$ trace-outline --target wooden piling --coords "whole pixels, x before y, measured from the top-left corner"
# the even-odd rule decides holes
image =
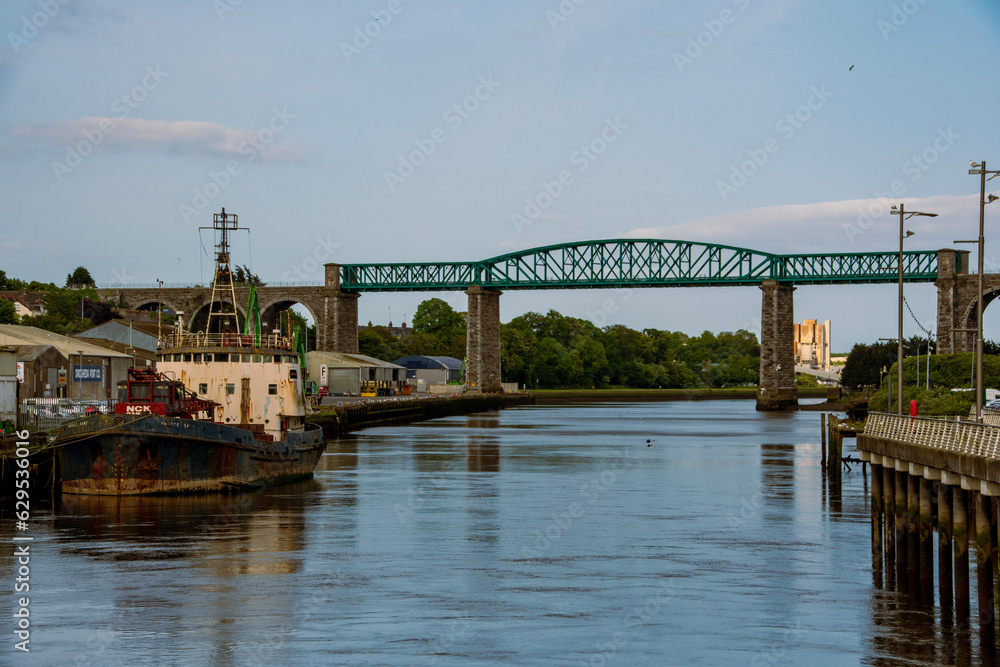
[[[841,473],[842,463],[839,448],[840,435],[838,427],[839,421],[837,417],[831,413],[828,417],[829,443],[827,464],[828,472],[834,481],[841,479]]]
[[[953,494],[949,486],[943,483],[938,483],[937,487],[938,509],[937,523],[938,531],[938,570],[939,596],[943,622],[950,618],[950,614],[953,604],[952,569],[952,506]]]
[[[993,574],[995,553],[993,549],[992,538],[992,503],[990,498],[978,492],[972,492],[975,506],[975,538],[977,553],[977,579],[978,603],[980,627],[981,632],[987,632],[992,630],[994,622],[994,605]]]
[[[990,497],[991,515],[991,527],[993,563],[994,600],[996,605],[1000,600],[1000,572],[998,572],[998,566],[1000,566],[1000,551],[998,551],[998,535],[997,514],[999,498],[995,497]]]
[[[952,490],[952,514],[954,557],[954,590],[956,623],[959,627],[967,623],[970,617],[969,547],[967,492],[956,485]]]
[[[835,425],[835,429],[833,435],[832,449],[834,450],[834,454],[832,464],[836,472],[835,479],[839,482],[842,476],[843,462],[842,463],[843,453],[843,435],[839,427],[839,418]]]
[[[827,430],[826,413],[821,413],[821,467],[825,470],[828,464],[827,457]]]
[[[919,571],[921,598],[925,604],[933,604],[933,524],[931,492],[931,481],[924,477],[918,478],[919,494],[918,504],[919,514]]]
[[[909,531],[907,509],[907,472],[895,470],[895,509],[896,537],[896,572],[898,585],[901,590],[905,590],[908,586],[907,572],[908,564],[908,537]]]
[[[920,568],[920,505],[919,478],[914,475],[907,474],[907,522],[908,526],[907,549],[907,574],[911,592],[919,592]]]
[[[884,552],[886,585],[890,590],[895,588],[896,583],[895,574],[896,553],[895,524],[895,470],[887,466],[882,466],[882,479],[883,495],[885,548]]]
[[[871,500],[871,521],[873,569],[877,575],[882,570],[883,520],[883,504],[884,500],[882,488],[882,466],[873,464],[872,469]]]

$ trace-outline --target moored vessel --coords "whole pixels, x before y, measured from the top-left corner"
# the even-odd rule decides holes
[[[50,444],[57,451],[63,493],[102,495],[215,492],[265,486],[311,477],[325,446],[322,428],[307,422],[303,389],[304,347],[290,336],[261,334],[259,312],[253,292],[244,329],[240,331],[229,259],[227,232],[237,228],[237,218],[224,210],[214,216],[213,228],[220,232],[211,304],[221,303],[222,311],[211,307],[204,333],[184,333],[182,327],[160,343],[155,369],[131,368],[128,379],[119,385],[119,399],[113,414],[96,414],[62,425]],[[233,310],[225,313],[226,299]]]

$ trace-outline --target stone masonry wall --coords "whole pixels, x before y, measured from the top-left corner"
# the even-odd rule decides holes
[[[361,295],[354,293],[334,292],[326,297],[324,305],[325,336],[317,341],[317,346],[319,350],[345,353],[358,353],[359,349],[358,334],[358,300]]]
[[[757,396],[757,410],[780,410],[797,404],[797,391],[795,387],[794,364],[794,332],[793,293],[795,288],[772,280],[766,280],[761,287],[762,293],[762,313],[760,375],[760,381]]]
[[[484,392],[502,392],[501,379],[500,350],[500,291],[487,291],[474,284],[468,290],[467,339],[466,372],[466,386]]]

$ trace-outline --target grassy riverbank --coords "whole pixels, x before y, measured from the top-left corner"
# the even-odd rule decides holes
[[[756,399],[757,387],[738,387],[740,388],[718,389],[705,388],[697,389],[589,389],[539,390],[532,391],[537,403],[598,402],[605,401],[690,401],[734,399]],[[799,388],[799,398],[826,398],[826,389],[807,389]]]

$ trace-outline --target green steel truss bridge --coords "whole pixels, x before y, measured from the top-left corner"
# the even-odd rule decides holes
[[[723,245],[656,239],[616,239],[552,245],[503,255],[477,262],[346,264],[340,267],[340,290],[350,292],[436,291],[465,290],[472,284],[497,290],[591,288],[723,286],[759,286],[767,279],[797,285],[891,283],[898,281],[898,252],[798,254],[782,255]],[[933,282],[938,276],[938,251],[904,251],[903,256],[903,278],[905,282]]]

